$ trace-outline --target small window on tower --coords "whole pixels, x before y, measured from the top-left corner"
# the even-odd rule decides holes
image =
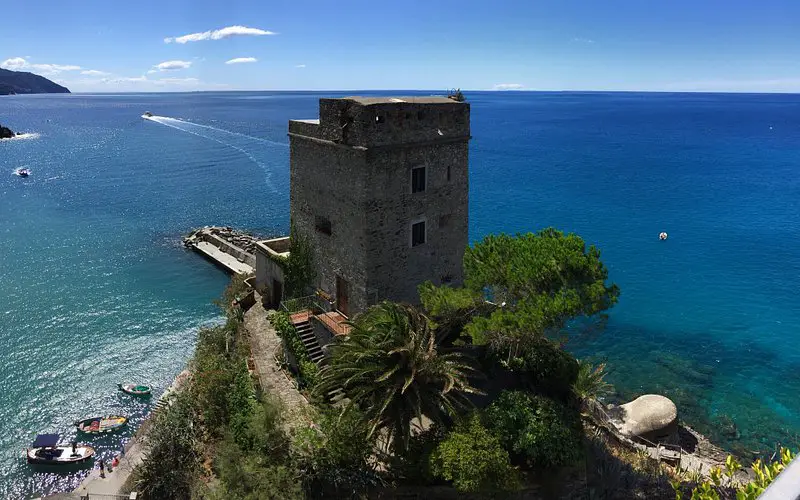
[[[451,179],[451,167],[449,164],[447,167],[447,181],[450,181]]]
[[[332,235],[331,222],[328,218],[320,216],[315,216],[315,226],[316,230],[324,234],[328,235]]]
[[[423,167],[416,167],[412,169],[412,176],[411,180],[412,188],[412,193],[424,192],[426,189],[426,167],[422,166]]]
[[[412,231],[411,246],[414,247],[424,244],[426,241],[426,226],[425,221],[421,221],[416,223],[412,224]]]

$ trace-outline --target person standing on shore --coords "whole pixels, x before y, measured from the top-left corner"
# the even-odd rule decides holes
[[[105,478],[105,471],[104,462],[101,458],[99,461],[100,472],[100,476],[101,478]]]

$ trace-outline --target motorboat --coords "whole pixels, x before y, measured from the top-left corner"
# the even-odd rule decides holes
[[[146,118],[149,118],[153,116],[153,113],[149,111],[145,111],[143,115],[142,116]]]
[[[83,463],[92,459],[95,454],[95,450],[91,446],[85,445],[79,445],[75,442],[68,445],[59,445],[60,438],[59,434],[39,434],[26,452],[27,462],[31,464],[44,465],[66,465]]]
[[[25,168],[18,168],[15,172],[16,175],[20,177],[28,177],[31,173],[29,169]]]
[[[119,389],[127,394],[137,396],[147,396],[151,394],[151,387],[146,385],[128,384],[118,384]]]
[[[80,432],[88,434],[102,434],[114,432],[123,428],[128,423],[128,418],[123,416],[113,415],[109,415],[107,416],[89,418],[75,422],[75,425]]]

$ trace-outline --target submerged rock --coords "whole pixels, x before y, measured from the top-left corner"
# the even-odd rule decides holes
[[[648,394],[615,408],[614,414],[615,424],[622,435],[632,438],[643,438],[656,443],[666,441],[676,433],[678,422],[676,405],[668,398],[660,395]]]
[[[0,139],[4,139],[11,138],[15,137],[16,135],[13,131],[8,128],[1,125],[0,126]]]

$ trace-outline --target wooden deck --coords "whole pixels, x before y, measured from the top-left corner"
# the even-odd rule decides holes
[[[351,326],[346,323],[347,319],[346,317],[337,311],[333,311],[315,316],[320,321],[331,331],[336,335],[347,335],[351,330]]]
[[[297,325],[311,320],[312,317],[316,318],[333,333],[338,336],[350,334],[351,326],[345,322],[349,319],[339,312],[335,311],[319,314],[315,314],[310,310],[304,310],[290,314],[290,320],[293,325]]]

